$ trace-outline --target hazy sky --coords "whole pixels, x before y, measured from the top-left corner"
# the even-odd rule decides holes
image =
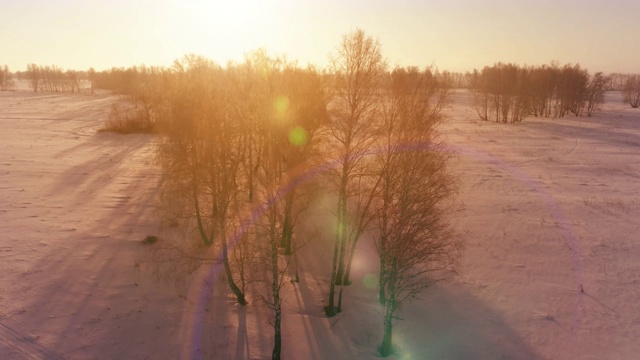
[[[379,40],[390,65],[435,65],[441,69],[465,71],[502,61],[523,64],[545,64],[555,60],[562,64],[578,62],[591,71],[620,72],[640,72],[640,0],[395,0],[276,0],[270,1],[136,0],[0,0],[0,64],[8,64],[11,70],[24,70],[27,63],[60,66],[64,68],[86,69],[92,66],[99,70],[114,66],[151,65],[170,65],[172,61],[188,53],[203,55],[223,64],[230,60],[241,60],[245,52],[263,47],[272,55],[286,54],[289,59],[325,67],[328,54],[334,51],[343,34],[358,27]]]

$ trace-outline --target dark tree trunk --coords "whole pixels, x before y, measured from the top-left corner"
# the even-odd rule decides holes
[[[279,311],[276,312],[276,317],[274,323],[275,334],[274,337],[274,347],[272,353],[272,360],[280,360],[281,358],[281,349],[282,345],[281,338],[281,315]]]
[[[340,195],[343,200],[339,203],[338,218],[338,234],[337,238],[339,243],[338,262],[338,267],[335,280],[335,285],[343,285],[343,281],[345,268],[346,238],[347,224],[347,210],[346,187],[346,181]]]
[[[336,239],[334,245],[333,257],[332,266],[332,271],[330,280],[329,299],[329,303],[324,309],[327,317],[332,317],[336,315],[334,304],[335,293],[336,279],[338,263],[338,258],[340,238],[339,231],[337,231],[336,235]],[[340,203],[343,199],[339,199],[339,209],[340,207]]]
[[[332,272],[330,282],[329,299],[329,303],[324,309],[325,313],[327,317],[332,317],[336,315],[334,306],[335,290],[335,282],[337,269],[338,249],[338,241],[336,240],[334,247],[334,254],[333,259]]]
[[[358,233],[351,243],[351,246],[345,269],[345,271],[342,282],[342,285],[347,286],[351,284],[350,277],[350,271],[352,262],[356,249],[357,243],[361,235],[361,232],[358,232]]]
[[[226,236],[223,236],[221,240],[223,253],[223,262],[228,284],[230,288],[236,297],[239,304],[243,306],[247,304],[244,294],[240,289],[235,283],[233,279],[233,276],[229,262],[228,255],[228,251],[227,247]],[[221,234],[225,235],[225,231],[221,229]]]
[[[281,359],[281,349],[282,345],[281,334],[282,306],[280,295],[280,277],[278,261],[278,250],[275,227],[276,220],[275,219],[275,215],[270,219],[272,226],[270,232],[272,277],[272,292],[274,316],[274,346],[272,354],[272,360],[277,360]]]
[[[292,255],[291,244],[293,231],[293,227],[292,214],[295,192],[292,190],[286,197],[284,219],[282,229],[282,234],[280,243],[280,247],[285,248],[285,255]]]
[[[295,242],[294,244],[292,239],[293,252],[295,271],[295,282],[299,282],[299,273],[298,262],[297,247]]]
[[[192,193],[194,204],[195,213],[198,227],[199,233],[205,245],[210,246],[213,241],[213,237],[209,238],[206,234],[202,220],[201,214],[198,197],[197,182],[194,173],[192,181]]]
[[[384,335],[381,347],[380,348],[380,353],[382,357],[386,357],[391,355],[393,351],[392,344],[392,317],[387,313],[384,320]]]

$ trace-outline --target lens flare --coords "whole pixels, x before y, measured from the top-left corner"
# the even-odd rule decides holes
[[[293,145],[298,147],[303,146],[307,143],[307,133],[305,129],[299,126],[294,128],[289,132],[289,142]]]
[[[378,278],[375,274],[371,273],[368,273],[370,274],[365,275],[363,279],[363,282],[365,286],[369,289],[374,289],[378,286],[379,280],[378,282]]]
[[[279,95],[281,96],[277,96],[273,103],[274,110],[276,119],[280,121],[282,121],[286,119],[287,112],[289,111],[290,101],[288,97],[284,95]]]

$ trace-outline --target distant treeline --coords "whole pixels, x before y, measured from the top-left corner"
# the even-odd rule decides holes
[[[72,70],[64,70],[56,65],[48,66],[40,66],[32,63],[27,65],[27,71],[20,75],[29,81],[30,87],[36,92],[80,92],[80,83],[84,74],[78,71]]]
[[[498,63],[490,67],[486,67],[469,74],[469,88],[473,94],[476,110],[481,119],[499,122],[518,122],[530,115],[544,117],[562,117],[570,113],[580,117],[585,111],[590,117],[604,100],[604,93],[610,80],[600,72],[590,76],[587,70],[582,68],[578,64],[574,65],[568,64],[562,67],[556,65],[532,67],[523,67],[513,64]]]
[[[0,67],[0,91],[3,91],[12,90],[15,88],[15,84],[13,80],[12,79],[12,75],[7,65],[3,65],[5,66]]]
[[[624,101],[635,108],[640,107],[640,74],[612,73],[606,76],[601,71],[592,75],[578,64],[530,66],[521,66],[514,64],[497,63],[472,72],[441,72],[440,76],[446,79],[452,88],[469,89],[473,93],[477,111],[480,118],[500,122],[520,122],[527,116],[554,117],[562,117],[568,114],[592,116],[602,103],[604,91],[623,91]],[[79,92],[83,81],[88,81],[92,93],[96,88],[135,98],[148,97],[152,87],[161,86],[169,79],[171,68],[141,66],[113,68],[98,72],[91,68],[87,71],[65,70],[57,66],[44,66],[31,63],[27,65],[27,70],[13,74],[6,65],[0,67],[0,90],[15,90],[14,76],[19,79],[28,81],[34,92]]]

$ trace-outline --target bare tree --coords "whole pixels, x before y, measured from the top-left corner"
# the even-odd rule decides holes
[[[290,257],[295,255],[294,231],[298,218],[305,209],[306,190],[299,187],[296,178],[316,156],[316,134],[327,121],[326,102],[319,75],[312,68],[302,69],[284,59],[269,57],[263,49],[247,55],[243,65],[229,64],[225,71],[230,78],[227,89],[233,96],[229,99],[230,113],[244,131],[239,134],[237,152],[240,156],[241,164],[238,171],[237,182],[241,192],[238,198],[254,209],[251,213],[260,215],[250,220],[253,230],[253,242],[248,245],[256,250],[258,269],[252,276],[263,285],[258,294],[273,315],[270,322],[274,330],[274,344],[272,359],[279,359],[282,351],[281,333],[282,329],[282,301],[281,290],[285,283],[286,270],[291,262]]]
[[[586,100],[587,116],[591,117],[600,107],[604,102],[604,93],[610,81],[609,77],[604,76],[602,72],[598,72],[593,75],[590,81],[587,88],[586,95]]]
[[[12,79],[12,75],[7,65],[2,66],[4,67],[0,67],[0,91],[14,90],[15,85],[14,81]]]
[[[478,69],[474,69],[473,73],[468,73],[467,75],[469,84],[469,88],[473,96],[474,105],[477,113],[481,120],[489,120],[490,115],[489,112],[490,107],[489,102],[489,90],[486,79]]]
[[[528,115],[530,111],[530,104],[529,97],[527,93],[527,70],[520,67],[514,64],[508,64],[498,63],[491,67],[486,67],[480,72],[476,70],[469,75],[470,79],[471,89],[474,96],[474,101],[477,113],[481,119],[488,120],[493,116],[496,122],[511,123],[522,121],[524,117]]]
[[[318,135],[328,122],[327,103],[320,76],[313,68],[302,69],[292,65],[288,65],[283,68],[278,94],[275,101],[276,113],[274,122],[281,128],[280,141],[282,165],[282,170],[286,176],[285,181],[292,185],[295,180],[309,165],[320,161],[321,154],[318,150]],[[310,194],[307,188],[296,186],[290,186],[289,190],[285,196],[283,208],[280,247],[284,248],[285,255],[293,255],[293,237],[296,224],[300,216],[307,208]]]
[[[550,117],[552,113],[552,102],[559,76],[560,71],[556,65],[547,66],[547,64],[539,67],[531,67],[527,69],[528,77],[528,82],[527,87],[530,98],[531,110],[534,116],[546,117]]]
[[[333,180],[337,194],[337,221],[328,304],[325,308],[326,316],[333,316],[340,311],[340,299],[336,310],[335,303],[335,285],[348,285],[349,268],[347,259],[351,258],[366,222],[362,215],[367,213],[366,204],[360,203],[349,211],[349,200],[356,195],[363,194],[363,189],[358,187],[358,179],[365,175],[364,158],[376,140],[376,121],[379,113],[380,95],[380,82],[385,72],[386,64],[382,56],[380,43],[358,29],[344,36],[335,56],[331,58],[330,70],[333,76],[331,87],[334,95],[329,108],[331,116],[330,128],[332,140],[336,149],[336,161],[339,165],[333,175]],[[348,227],[354,230],[348,232]]]
[[[163,166],[165,177],[165,186],[171,186],[191,200],[190,212],[195,220],[200,240],[205,248],[213,246],[216,238],[221,249],[223,265],[228,285],[240,305],[247,304],[243,290],[237,286],[230,262],[228,243],[229,233],[234,224],[234,210],[238,192],[237,180],[241,159],[239,145],[242,131],[228,115],[229,94],[225,90],[225,78],[221,69],[206,59],[188,55],[183,61],[175,63],[176,83],[170,98],[168,115],[163,124],[166,135],[159,149],[159,157]]]
[[[576,116],[581,116],[584,108],[588,82],[589,76],[587,70],[581,68],[579,64],[572,65],[568,64],[562,68],[556,90],[557,96],[558,114],[561,118],[570,112]]]
[[[40,69],[38,65],[32,63],[27,65],[26,76],[29,81],[30,85],[34,92],[37,92],[39,87],[40,77]]]
[[[66,77],[65,81],[66,85],[68,88],[72,93],[81,91],[80,90],[80,77],[78,72],[73,70],[67,70],[65,73],[65,77]]]
[[[402,304],[407,300],[415,298],[425,289],[446,275],[446,271],[456,260],[460,246],[446,220],[456,188],[456,180],[447,169],[449,154],[436,139],[435,128],[443,119],[442,110],[448,99],[450,85],[441,81],[429,71],[420,72],[415,69],[396,69],[391,75],[389,97],[384,106],[382,151],[377,157],[378,170],[381,180],[381,189],[373,207],[377,226],[375,239],[380,262],[380,301],[384,306],[384,337],[380,350],[382,357],[392,354],[392,324]]]
[[[280,360],[282,350],[282,338],[281,334],[282,320],[282,301],[281,290],[283,286],[285,271],[280,268],[279,251],[280,237],[278,233],[279,215],[277,204],[282,196],[277,190],[276,186],[281,183],[283,175],[282,171],[280,141],[277,131],[273,126],[268,126],[260,136],[261,146],[261,170],[259,176],[262,193],[262,209],[263,216],[262,225],[263,231],[259,234],[257,243],[259,247],[266,248],[262,269],[270,289],[269,295],[263,297],[265,303],[272,312],[273,316],[271,324],[274,329],[274,347],[272,351],[272,360]],[[262,243],[262,239],[266,240],[266,246]]]
[[[94,84],[96,73],[95,69],[92,67],[90,67],[87,71],[87,79],[90,83],[90,91],[92,95],[94,92]]]
[[[624,87],[629,77],[633,75],[634,74],[618,73],[612,73],[607,76],[611,79],[607,86],[606,90],[609,91],[611,90],[616,91],[620,91],[624,90]]]
[[[640,74],[633,74],[628,77],[624,86],[623,93],[624,101],[629,103],[633,107],[631,108],[636,108],[640,107]]]

